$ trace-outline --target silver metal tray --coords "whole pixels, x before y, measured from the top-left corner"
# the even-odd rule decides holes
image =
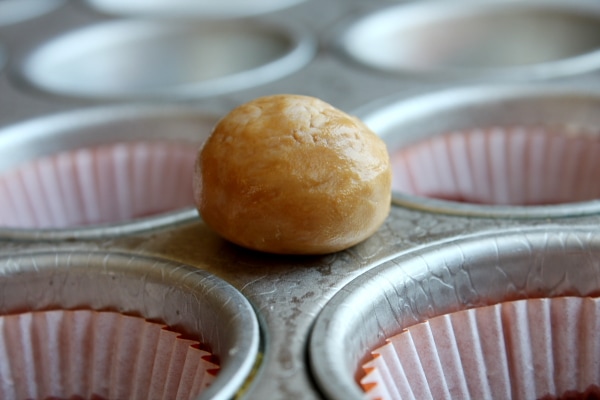
[[[266,94],[293,93],[315,96],[360,117],[396,151],[452,131],[509,125],[542,123],[569,126],[562,138],[582,129],[594,141],[599,130],[600,68],[600,12],[595,1],[514,1],[468,2],[463,0],[406,2],[345,0],[303,1],[257,2],[256,8],[240,7],[230,14],[231,7],[192,8],[182,0],[167,13],[162,1],[56,1],[36,14],[7,16],[16,1],[0,0],[0,64],[5,59],[0,75],[0,176],[59,152],[132,142],[192,140],[199,147],[216,119],[240,103]],[[600,286],[597,268],[598,201],[593,198],[551,204],[473,204],[396,191],[389,219],[372,237],[348,250],[324,256],[290,257],[251,252],[224,241],[206,226],[191,205],[110,223],[55,227],[0,226],[0,254],[6,293],[22,286],[31,289],[19,300],[24,308],[43,306],[55,293],[53,288],[45,300],[38,297],[44,268],[60,268],[80,296],[95,272],[129,263],[144,278],[129,278],[118,272],[116,281],[130,288],[106,285],[106,302],[125,308],[149,307],[165,318],[175,312],[171,303],[150,302],[128,290],[154,288],[145,278],[160,269],[161,293],[169,293],[189,279],[219,282],[232,294],[221,309],[211,303],[217,314],[236,304],[254,310],[241,321],[253,338],[238,351],[252,354],[254,370],[244,361],[231,384],[240,399],[287,399],[360,398],[360,389],[353,377],[357,361],[387,334],[418,320],[468,305],[497,301],[512,289],[517,296],[528,296],[540,288],[539,273],[550,279],[565,276],[579,294],[596,294]],[[440,49],[431,52],[431,41],[456,26],[457,19],[467,35],[452,34]],[[523,44],[510,35],[512,25],[523,29],[523,23],[531,27]],[[536,286],[522,287],[496,278],[510,272],[515,281],[532,279]],[[190,286],[184,291],[204,304],[212,295]],[[214,318],[216,333],[224,342],[234,340]],[[540,170],[539,179],[550,180],[556,168]],[[595,174],[600,165],[589,162],[587,174]],[[416,56],[437,58],[411,65]],[[550,40],[559,28],[565,41]],[[542,293],[549,296],[571,290],[566,288]],[[547,259],[535,272],[529,264]],[[70,260],[80,261],[91,268],[79,268]],[[22,276],[12,288],[10,276]],[[394,52],[409,50],[410,58]],[[461,59],[436,56],[459,54]]]

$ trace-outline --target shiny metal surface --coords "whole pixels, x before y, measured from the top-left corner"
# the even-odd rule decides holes
[[[580,73],[600,67],[600,6],[588,1],[529,1],[523,2],[500,0],[482,2],[467,0],[455,1],[422,2],[395,5],[376,11],[372,14],[360,17],[349,26],[340,39],[339,46],[343,52],[358,62],[371,67],[391,72],[411,72],[434,73],[444,75],[477,75],[490,78],[532,79]]]
[[[15,24],[38,17],[55,10],[65,4],[65,0],[0,0],[0,26],[4,25]]]
[[[228,0],[216,2],[209,0],[127,0],[123,1],[115,0],[85,0],[91,6],[103,12],[119,15],[138,16],[149,16],[208,19],[219,19],[243,17],[258,15],[293,6],[305,0],[256,0],[249,2],[242,0]]]
[[[108,22],[84,28],[53,39],[36,49],[24,60],[21,70],[25,80],[41,89],[63,95],[97,98],[117,98],[154,97],[191,98],[213,96],[262,84],[280,78],[297,70],[310,61],[314,52],[314,44],[309,32],[295,27],[292,23],[221,22],[209,21],[200,23],[139,20],[124,20]]]
[[[4,155],[0,160],[0,173],[5,172],[26,162],[67,150],[90,148],[103,144],[122,143],[133,141],[150,141],[158,139],[172,141],[183,140],[198,149],[210,133],[214,124],[221,115],[215,111],[211,112],[190,106],[156,105],[145,105],[139,104],[83,109],[35,119],[0,129],[0,152]],[[190,206],[183,209],[165,212],[131,221],[126,221],[107,224],[68,228],[50,228],[42,229],[11,227],[0,227],[0,238],[23,239],[48,239],[59,240],[67,238],[86,238],[128,234],[135,232],[172,225],[186,221],[198,219],[198,215],[190,199]]]
[[[563,127],[572,132],[584,131],[591,135],[597,136],[600,123],[600,115],[595,111],[600,104],[600,92],[596,87],[580,88],[543,84],[532,86],[522,86],[507,85],[459,87],[409,98],[404,97],[392,97],[377,101],[358,110],[357,113],[366,124],[386,141],[390,153],[424,139],[456,131],[501,126],[525,126],[539,124]],[[394,191],[392,200],[397,204],[418,209],[452,214],[489,217],[536,218],[561,217],[595,214],[600,211],[600,200],[582,201],[552,205],[494,205],[470,204],[420,196],[406,192]]]
[[[22,23],[0,26],[0,39],[9,54],[7,67],[0,72],[0,127],[11,134],[0,135],[0,141],[15,151],[0,151],[0,166],[70,146],[125,137],[133,125],[137,135],[161,136],[161,132],[187,132],[196,125],[203,130],[210,123],[203,119],[204,111],[221,115],[239,104],[259,96],[277,93],[295,93],[316,96],[349,113],[375,115],[376,107],[381,107],[384,122],[394,122],[393,110],[396,101],[419,103],[412,112],[403,110],[405,130],[414,121],[407,138],[419,138],[420,125],[428,127],[428,135],[434,135],[437,128],[456,123],[466,123],[498,116],[503,102],[490,99],[520,94],[547,84],[543,76],[516,91],[499,86],[501,80],[522,81],[527,74],[503,75],[457,74],[450,70],[434,75],[410,71],[392,74],[351,61],[335,45],[350,22],[391,7],[388,0],[324,0],[299,2],[288,7],[242,19],[221,17],[219,21],[195,20],[156,17],[155,22],[140,22],[142,39],[152,39],[132,53],[111,48],[102,53],[79,35],[97,29],[103,35],[97,43],[133,42],[130,20],[98,11],[84,1],[70,1],[56,11]],[[372,270],[387,269],[389,260],[402,260],[405,253],[424,250],[427,246],[485,235],[484,242],[498,233],[530,231],[595,230],[600,222],[600,214],[578,204],[572,207],[585,211],[527,219],[509,212],[495,217],[444,212],[436,208],[419,208],[395,202],[386,223],[371,237],[353,248],[334,254],[311,257],[285,257],[247,251],[221,239],[205,225],[193,210],[178,214],[177,221],[166,215],[153,226],[149,220],[134,229],[115,227],[100,231],[1,231],[0,252],[26,259],[32,253],[110,254],[108,261],[123,253],[140,269],[153,270],[140,260],[156,257],[216,276],[238,290],[252,306],[261,325],[261,362],[237,398],[245,400],[266,399],[323,399],[331,395],[316,380],[338,385],[339,376],[326,369],[313,369],[308,360],[309,336],[319,315],[331,298],[347,292],[346,285]],[[165,58],[162,52],[156,65],[136,62],[138,55],[160,43],[144,34],[168,32],[145,28],[152,26],[169,26],[178,36],[213,26],[238,26],[244,32],[264,32],[259,41],[266,44],[265,51],[272,55],[286,43],[296,43],[286,32],[297,25],[301,32],[310,32],[310,56],[271,64],[276,71],[260,69],[265,75],[248,71],[243,86],[227,83],[230,76],[221,76],[218,90],[171,79],[178,77],[206,78],[205,62],[213,60],[206,51],[193,63],[181,62],[187,57]],[[131,60],[141,75],[103,74],[95,81],[60,68],[51,78],[47,69],[39,72],[49,82],[58,79],[65,87],[36,86],[25,81],[24,66],[31,62],[34,51],[57,45],[58,52],[45,54],[52,61],[65,61],[64,54],[89,55],[71,65],[91,74],[87,67],[99,67],[104,55],[110,54],[112,67]],[[580,74],[569,68],[566,75],[559,62],[544,65],[556,86],[597,90],[599,72],[586,63]],[[453,91],[457,86],[475,82],[498,86],[498,92],[475,89],[472,96]],[[466,109],[454,123],[450,116],[465,104],[483,103],[465,119]],[[116,289],[115,299],[128,297],[126,303],[139,304],[146,300],[133,293]],[[226,52],[234,66],[248,66],[242,52]],[[412,264],[410,274],[427,276],[429,270],[423,265]],[[582,109],[587,100],[573,97],[567,110]],[[598,122],[591,109],[584,119],[594,125]],[[199,120],[192,117],[179,107],[199,111]],[[379,298],[386,288],[373,287],[373,298]],[[181,74],[173,69],[174,64],[192,68]],[[60,41],[71,39],[74,46],[65,50]],[[250,52],[252,61],[264,60],[261,54]],[[422,295],[403,298],[408,302],[419,302]],[[543,114],[560,116],[558,106]],[[519,6],[520,1],[507,1],[502,7]],[[524,105],[520,118],[535,108]],[[340,375],[359,367],[345,365]],[[426,97],[437,112],[428,112]],[[444,102],[436,97],[443,92],[449,93]],[[172,124],[181,119],[183,126],[175,129]],[[16,271],[24,262],[9,264]],[[425,125],[419,114],[430,116]],[[132,111],[120,115],[121,106]],[[589,263],[593,262],[595,252],[589,252]],[[154,118],[142,112],[147,106]],[[109,27],[124,28],[116,31],[103,30]],[[128,104],[131,97],[136,97],[136,104]],[[414,6],[431,3],[419,0]],[[357,386],[349,383],[352,392]]]
[[[318,383],[329,399],[362,399],[362,392],[355,380],[361,360],[368,358],[369,351],[384,343],[384,339],[400,332],[405,328],[432,317],[465,309],[518,299],[567,295],[584,296],[597,296],[600,292],[600,269],[597,261],[600,254],[600,232],[597,228],[563,227],[547,227],[492,232],[446,241],[407,253],[365,273],[340,290],[325,307],[315,323],[309,347],[311,363]]]
[[[35,252],[0,254],[0,284],[1,288],[0,310],[2,314],[27,310],[65,309],[88,308],[99,310],[112,310],[127,314],[138,315],[148,319],[160,321],[209,345],[213,353],[220,356],[221,369],[214,383],[198,399],[230,399],[239,390],[255,364],[259,347],[259,328],[255,313],[245,298],[229,284],[210,274],[190,266],[158,259],[136,256],[115,252],[100,252],[54,251],[50,249]]]
[[[7,56],[6,56],[4,47],[0,42],[0,71],[2,71],[3,70],[6,63]]]

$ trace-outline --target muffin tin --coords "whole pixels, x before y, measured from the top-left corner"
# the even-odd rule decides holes
[[[510,300],[552,296],[596,296],[598,292],[598,191],[593,179],[597,170],[599,80],[600,12],[595,1],[558,2],[553,0],[469,2],[463,0],[402,2],[345,0],[303,1],[218,2],[57,1],[33,14],[7,13],[18,1],[0,0],[0,65],[0,149],[0,262],[4,292],[1,314],[52,309],[90,308],[144,316],[203,336],[222,367],[205,398],[276,399],[361,398],[361,363],[389,336],[434,316]],[[242,102],[273,93],[300,93],[317,97],[361,118],[386,141],[397,167],[392,210],[384,225],[371,238],[343,252],[320,256],[293,257],[252,252],[224,241],[204,224],[187,196],[185,170],[217,119]],[[551,39],[558,30],[563,41]],[[210,330],[199,334],[200,323]],[[116,213],[100,219],[103,211]]]

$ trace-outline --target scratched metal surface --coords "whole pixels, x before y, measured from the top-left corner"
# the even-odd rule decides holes
[[[436,245],[431,252],[457,240],[472,240],[480,235],[490,238],[507,236],[508,252],[515,242],[530,240],[532,229],[560,232],[577,227],[577,235],[557,239],[556,247],[569,243],[574,253],[573,236],[582,241],[581,254],[588,257],[590,265],[595,263],[595,251],[588,250],[596,245],[599,216],[592,212],[585,215],[535,218],[518,217],[505,213],[501,217],[455,215],[395,203],[385,224],[368,240],[346,251],[325,256],[303,257],[280,256],[255,253],[229,244],[210,231],[192,208],[137,224],[122,224],[85,230],[19,231],[0,229],[0,251],[3,256],[17,254],[24,258],[33,252],[83,253],[88,252],[124,253],[134,261],[139,256],[152,256],[192,266],[220,278],[241,292],[254,308],[261,328],[260,358],[256,371],[239,397],[246,399],[314,399],[339,397],[338,391],[349,396],[359,396],[358,387],[331,370],[338,366],[343,371],[357,370],[359,366],[332,363],[323,346],[325,338],[310,339],[312,327],[317,323],[317,333],[327,332],[318,316],[325,309],[325,318],[337,318],[334,308],[326,305],[336,295],[333,305],[343,303],[345,286],[369,273],[406,268],[407,260],[427,254],[428,245]],[[58,94],[38,89],[23,80],[22,63],[37,45],[45,43],[57,35],[101,22],[121,18],[94,11],[84,2],[68,1],[52,12],[31,19],[0,26],[0,42],[5,61],[0,77],[0,126],[4,128],[57,114],[110,107],[182,107],[213,115],[221,115],[237,104],[268,93],[300,93],[319,97],[348,112],[358,111],[387,97],[404,98],[462,85],[488,83],[547,84],[574,87],[594,88],[600,75],[593,69],[550,79],[546,76],[523,80],[521,76],[453,74],[390,73],[359,65],[338,51],[336,41],[346,25],[368,12],[399,4],[393,1],[325,0],[304,2],[263,15],[249,17],[250,22],[275,21],[300,27],[314,45],[314,54],[303,67],[274,81],[219,94],[174,96],[170,94],[110,99]],[[406,302],[411,307],[436,307],[429,302],[439,296],[433,293]],[[421,277],[436,273],[436,268],[412,268],[410,274]],[[365,326],[356,339],[370,342],[369,335],[379,336],[384,331],[370,332]],[[310,361],[320,363],[316,350],[323,352],[325,366],[312,368]],[[55,147],[73,147],[67,139],[56,140]],[[372,296],[377,300],[393,295],[388,289]],[[366,307],[370,305],[370,294],[362,290]],[[353,352],[347,356],[353,362],[362,356]],[[3,268],[16,268],[20,266],[8,263]]]

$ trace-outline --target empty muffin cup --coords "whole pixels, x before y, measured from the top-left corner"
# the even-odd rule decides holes
[[[165,17],[207,19],[221,19],[254,16],[271,12],[293,6],[306,0],[256,0],[249,2],[242,0],[228,0],[217,2],[210,0],[150,0],[126,0],[122,1],[116,0],[85,0],[91,7],[103,12],[117,15]]]
[[[309,343],[310,365],[319,387],[328,399],[364,399],[367,391],[374,398],[510,398],[520,399],[559,398],[567,393],[583,393],[599,386],[597,337],[600,269],[596,260],[600,254],[599,231],[594,227],[541,226],[533,228],[482,233],[436,244],[405,253],[359,276],[331,299],[317,318]]]
[[[4,129],[0,133],[0,149],[4,155],[0,163],[0,236],[30,238],[43,236],[48,238],[87,237],[125,233],[161,226],[197,217],[193,202],[192,185],[193,168],[197,152],[217,119],[217,115],[186,107],[136,106],[125,106],[84,110],[46,117],[18,124]]]
[[[358,112],[368,126],[387,142],[393,169],[393,201],[397,204],[433,211],[467,215],[510,217],[542,217],[582,215],[599,211],[600,185],[595,177],[600,169],[600,119],[591,111],[600,104],[600,93],[579,89],[522,86],[518,87],[482,86],[447,90],[408,99],[387,99],[375,103]]]
[[[600,7],[595,3],[583,0],[572,1],[567,3],[551,0],[540,0],[521,2],[459,0],[451,3],[443,1],[427,1],[389,6],[351,21],[336,37],[341,53],[362,65],[392,73],[409,73],[433,75],[447,78],[474,79],[503,79],[520,81],[578,74],[592,71],[600,67]]]
[[[203,98],[250,88],[276,80],[299,70],[311,60],[315,51],[315,43],[309,32],[295,25],[292,21],[278,23],[256,20],[217,21],[211,20],[200,23],[168,20],[141,20],[137,19],[105,22],[79,29],[48,40],[25,56],[17,69],[17,75],[29,86],[58,95],[91,98],[113,99],[182,98]]]
[[[0,346],[2,379],[0,390],[4,398],[139,398],[224,399],[233,398],[247,378],[255,364],[258,348],[258,324],[252,308],[245,298],[229,284],[210,274],[190,266],[130,254],[77,251],[30,250],[25,252],[0,255],[0,280],[3,288],[0,311]]]

